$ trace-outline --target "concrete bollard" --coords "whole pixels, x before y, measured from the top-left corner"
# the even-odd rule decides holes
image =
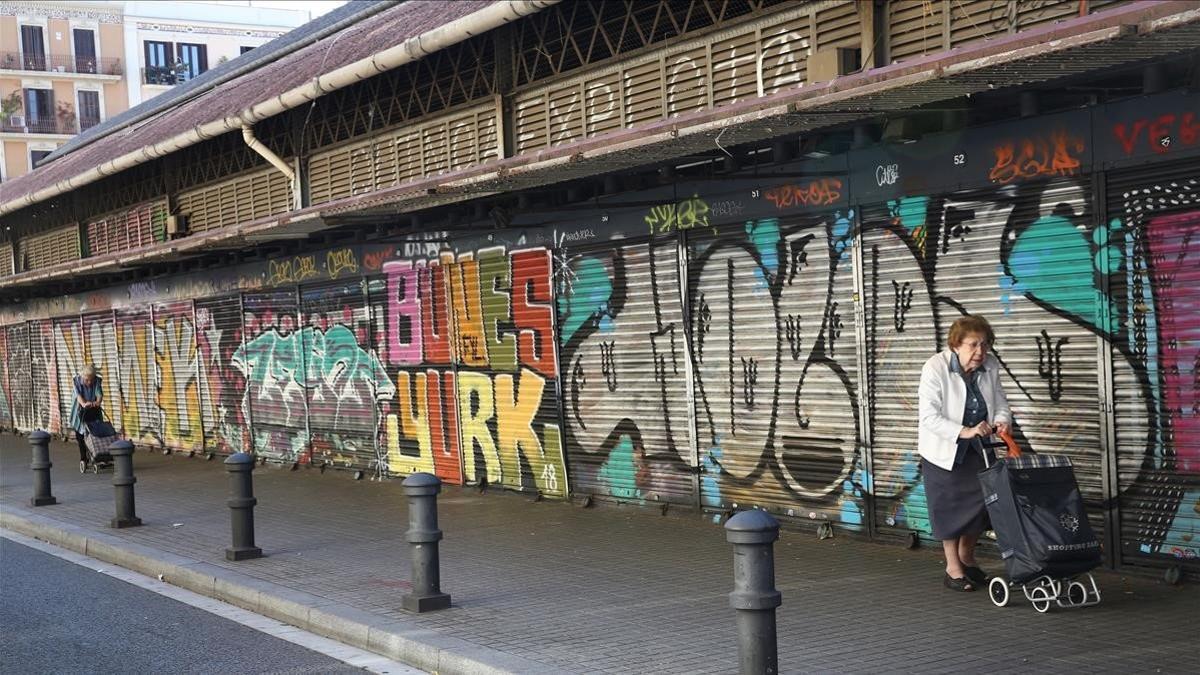
[[[436,499],[441,487],[441,481],[436,476],[426,473],[416,473],[405,479],[402,484],[409,501],[409,528],[405,536],[411,545],[412,593],[402,597],[402,607],[409,611],[420,613],[449,607],[451,598],[440,590],[440,579],[438,543],[444,534],[438,528]]]
[[[133,527],[142,525],[142,520],[135,515],[134,485],[136,481],[133,472],[133,462],[132,455],[134,451],[133,444],[127,440],[121,440],[112,444],[110,451],[114,461],[114,472],[112,482],[115,492],[115,505],[116,515],[110,522],[110,528],[122,528]]]
[[[734,590],[730,595],[730,604],[737,612],[739,671],[742,675],[774,674],[778,672],[777,640],[775,608],[781,605],[781,594],[775,587],[773,544],[779,537],[779,524],[771,515],[758,509],[737,513],[725,523],[727,541],[734,545]]]
[[[32,457],[31,466],[34,476],[34,495],[30,501],[32,506],[52,505],[58,503],[51,493],[51,481],[50,470],[52,464],[49,458],[49,448],[50,434],[42,430],[35,430],[29,436],[29,441],[32,446]]]
[[[255,458],[247,453],[236,453],[225,460],[224,464],[230,475],[230,498],[227,503],[231,510],[232,547],[225,550],[227,560],[236,561],[263,557],[262,550],[254,545],[254,533],[253,508],[258,501],[253,496],[252,474],[255,464]]]

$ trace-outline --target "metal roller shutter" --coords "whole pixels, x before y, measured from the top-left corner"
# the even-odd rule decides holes
[[[1114,335],[1110,340],[1117,476],[1120,499],[1120,549],[1126,563],[1181,564],[1193,573],[1200,569],[1200,365],[1200,272],[1195,265],[1200,251],[1200,164],[1194,162],[1145,167],[1110,175],[1107,187],[1108,228],[1096,242],[1109,274],[1108,298]]]
[[[154,334],[155,360],[157,367],[158,406],[162,413],[162,432],[164,446],[176,450],[193,452],[201,450],[204,444],[200,399],[194,313],[191,300],[154,305]]]
[[[203,435],[206,451],[227,454],[250,450],[250,427],[246,402],[246,383],[241,373],[230,364],[233,356],[242,345],[242,312],[240,295],[195,300],[196,338]]]
[[[694,505],[697,500],[696,458],[691,439],[688,399],[688,357],[683,319],[678,243],[673,239],[659,243],[640,243],[574,250],[561,274],[558,323],[563,377],[562,394],[572,492],[615,501],[641,503],[658,501]]]
[[[242,375],[246,382],[250,416],[253,423],[253,451],[261,456],[284,461],[298,461],[309,448],[308,420],[304,387],[305,358],[297,325],[298,300],[295,288],[282,290],[244,294],[243,299],[244,343],[233,356],[231,363]]]
[[[859,463],[857,380],[853,332],[842,328],[842,312],[851,312],[854,280],[848,246],[849,222],[835,213],[786,219],[765,218],[724,230],[716,236],[689,237],[689,295],[693,357],[696,364],[696,415],[701,456],[707,476],[702,481],[702,504],[723,509],[758,506],[792,517],[841,522],[855,528],[863,523],[863,506],[843,504],[854,492],[847,488]]]
[[[8,329],[0,326],[0,429],[15,430],[13,419],[13,403],[12,396],[13,392],[9,378],[9,362],[11,355],[8,348]]]
[[[460,448],[460,418],[456,368],[452,361],[452,331],[449,263],[426,262],[415,268],[410,260],[388,262],[385,266],[386,277],[372,277],[368,282],[374,340],[380,359],[387,363],[387,371],[395,385],[393,399],[381,413],[380,461],[393,473],[406,474],[418,471],[432,471],[445,482],[463,484],[462,455]]]
[[[303,381],[307,395],[308,422],[311,435],[311,457],[303,457],[300,461],[331,462],[340,466],[373,469],[377,457],[376,432],[379,427],[379,404],[392,398],[394,388],[373,347],[366,298],[365,279],[301,288],[301,314],[304,324],[300,334],[306,369]]]
[[[121,431],[125,437],[139,445],[160,446],[162,437],[161,430],[162,426],[161,413],[156,402],[157,394],[154,335],[150,309],[127,309],[118,311],[116,315],[116,332],[119,368]]]
[[[1023,185],[1006,191],[990,190],[897,200],[869,211],[864,236],[863,258],[869,393],[877,528],[882,535],[929,530],[916,446],[918,416],[916,395],[922,364],[936,351],[945,347],[948,328],[963,312],[987,317],[998,335],[993,351],[1001,363],[1003,384],[1016,420],[1015,434],[1020,444],[1038,452],[1069,455],[1098,532],[1103,531],[1099,507],[1104,498],[1097,365],[1098,343],[1090,321],[1097,305],[1087,239],[1082,234],[1091,224],[1090,190],[1077,180]]]
[[[54,349],[53,326],[51,320],[29,321],[30,334],[32,379],[36,413],[35,427],[53,434],[60,433],[62,429],[58,404],[58,394],[57,367]]]
[[[81,371],[85,363],[85,351],[82,325],[79,316],[55,318],[52,323],[54,340],[54,357],[56,364],[58,400],[58,411],[62,432],[70,431],[70,416],[74,399],[74,379]]]
[[[103,378],[104,392],[104,400],[103,409],[106,416],[117,429],[121,428],[120,382],[119,377],[120,368],[118,356],[114,317],[112,312],[86,314],[82,317],[83,335],[84,362],[95,366],[99,375]]]
[[[7,352],[6,356],[8,381],[13,418],[15,429],[21,432],[31,432],[36,426],[36,410],[32,392],[32,369],[30,343],[30,330],[28,324],[22,323],[10,326],[6,329],[7,345]]]

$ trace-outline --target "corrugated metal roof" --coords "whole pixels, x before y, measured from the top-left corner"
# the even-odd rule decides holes
[[[191,128],[234,115],[249,107],[271,99],[326,73],[402,43],[406,40],[473,13],[492,4],[490,0],[411,0],[369,16],[317,42],[269,61],[251,72],[218,85],[142,121],[116,130],[34,171],[0,185],[0,202],[8,202],[82,173],[111,159],[169,139]]]

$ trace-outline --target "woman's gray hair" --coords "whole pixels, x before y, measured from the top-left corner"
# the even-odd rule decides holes
[[[81,370],[81,375],[85,376],[92,376],[96,375],[96,370],[94,366],[90,364],[84,366]]]

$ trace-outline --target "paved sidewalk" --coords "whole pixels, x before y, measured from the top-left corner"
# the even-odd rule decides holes
[[[263,467],[255,471],[257,541],[268,557],[233,564],[222,557],[229,540],[226,474],[219,460],[135,453],[137,512],[146,526],[112,531],[113,493],[109,475],[79,475],[74,444],[52,443],[54,506],[32,509],[28,441],[8,434],[0,440],[0,525],[142,571],[162,570],[166,580],[430,670],[449,672],[735,673],[736,643],[727,595],[732,585],[732,555],[721,528],[691,512],[661,516],[656,511],[607,507],[587,509],[505,493],[448,487],[439,500],[443,589],[454,597],[452,609],[421,616],[402,611],[399,597],[407,591],[406,509],[399,482],[354,481],[348,473]],[[778,614],[780,662],[782,672],[1196,672],[1195,624],[1200,597],[1192,586],[1169,587],[1156,579],[1099,574],[1104,602],[1096,607],[1038,614],[1023,600],[1003,609],[993,607],[984,593],[956,594],[940,587],[941,565],[935,550],[912,550],[840,536],[820,542],[810,533],[785,532],[776,547],[778,586],[785,600]]]

